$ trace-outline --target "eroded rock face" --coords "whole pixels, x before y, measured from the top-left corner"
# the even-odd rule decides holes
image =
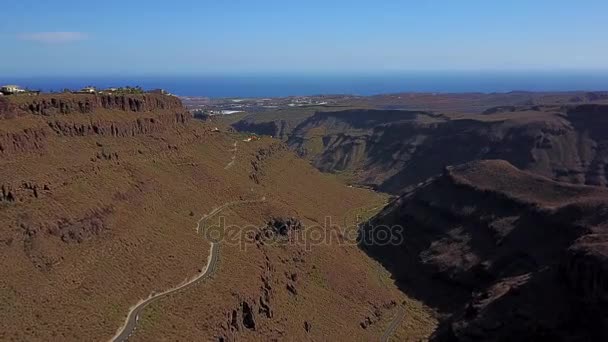
[[[608,153],[605,133],[608,128],[608,105],[581,104],[563,107],[535,105],[503,106],[489,109],[484,114],[454,117],[421,111],[377,110],[350,110],[338,112],[319,112],[302,121],[286,133],[281,133],[280,120],[255,124],[247,121],[236,124],[236,129],[286,136],[287,144],[323,172],[354,171],[354,181],[377,188],[385,192],[398,193],[440,173],[445,165],[455,165],[476,160],[493,159],[504,159],[519,168],[557,180],[577,184],[608,186]]]
[[[5,154],[11,154],[23,152],[39,150],[43,149],[46,143],[48,132],[42,128],[27,128],[11,132],[2,132],[0,129],[0,155]]]
[[[258,228],[254,235],[250,237],[255,241],[256,253],[260,253],[263,261],[260,265],[259,282],[254,285],[255,290],[244,293],[235,290],[233,309],[225,313],[226,320],[218,327],[216,336],[227,341],[246,339],[284,339],[289,338],[283,329],[268,329],[275,324],[279,324],[293,318],[283,305],[286,300],[296,302],[302,300],[302,289],[306,280],[306,254],[304,246],[296,244],[290,245],[288,249],[281,243],[273,242],[285,242],[294,237],[294,233],[304,228],[301,221],[293,217],[273,217],[264,225]],[[305,331],[310,332],[313,324],[307,321],[305,325]]]
[[[289,133],[293,127],[290,127],[289,123],[283,120],[269,122],[259,123],[244,120],[236,123],[232,126],[237,130],[243,132],[253,132],[257,134],[264,135],[269,135],[281,139],[287,139]]]
[[[136,112],[147,112],[160,110],[173,109],[179,110],[183,108],[179,99],[175,97],[152,94],[132,95],[103,95],[67,94],[50,94],[48,95],[32,96],[24,103],[16,105],[4,100],[4,104],[0,105],[0,119],[5,118],[29,114],[34,115],[50,116],[60,114],[87,114],[92,113],[99,109],[103,109]]]
[[[373,310],[370,314],[365,316],[365,318],[358,324],[362,329],[366,329],[378,322],[381,321],[386,311],[395,308],[397,304],[394,300],[386,303],[381,306],[374,304]]]
[[[249,177],[251,180],[259,185],[261,180],[264,176],[265,161],[270,158],[277,155],[279,153],[284,152],[287,148],[285,144],[281,143],[275,143],[266,148],[262,148],[257,150],[254,158],[251,162],[251,169]]]
[[[84,215],[75,217],[61,216],[53,220],[41,221],[26,213],[22,214],[18,222],[16,223],[17,229],[21,236],[16,239],[16,241],[22,241],[23,247],[23,251],[33,266],[43,272],[48,272],[53,270],[53,266],[61,262],[62,257],[57,251],[49,247],[49,243],[53,244],[58,243],[64,246],[81,243],[98,237],[110,229],[106,219],[113,213],[113,207],[103,207],[101,208],[94,208]],[[12,243],[13,239],[8,240]]]
[[[54,222],[39,222],[28,219],[24,220],[20,225],[25,236],[30,237],[34,237],[40,234],[46,234],[60,238],[65,243],[80,243],[100,234],[107,229],[106,218],[114,210],[110,207],[92,209],[89,213],[81,217],[74,218],[70,217],[61,217]]]
[[[158,115],[151,117],[135,118],[131,121],[124,122],[102,121],[93,121],[86,123],[77,123],[59,120],[49,121],[48,125],[51,130],[58,135],[65,136],[85,136],[94,135],[118,137],[130,137],[142,134],[148,134],[161,132],[170,125],[186,123],[189,119],[184,113]]]
[[[28,200],[32,200],[41,198],[42,196],[50,191],[50,188],[48,184],[44,184],[33,182],[28,181],[24,181],[16,184],[14,183],[8,183],[0,184],[0,202],[20,202]]]
[[[278,234],[283,236],[287,236],[291,231],[301,230],[303,226],[301,222],[297,219],[293,217],[287,218],[274,218],[269,221],[267,225],[268,229],[270,229],[273,233]]]
[[[70,137],[95,135],[117,137],[132,137],[137,135],[157,133],[171,127],[187,124],[192,115],[182,106],[180,100],[176,97],[152,94],[115,96],[116,95],[49,94],[22,98],[14,99],[0,99],[0,119],[3,123],[0,127],[0,155],[12,155],[20,153],[40,151],[44,149],[49,138],[54,135]],[[22,122],[21,117],[26,117],[28,121]]]
[[[104,208],[102,209],[94,210],[85,216],[76,220],[67,218],[64,218],[58,221],[56,225],[52,225],[48,228],[49,234],[60,237],[63,242],[68,243],[80,243],[94,236],[98,235],[106,229],[107,229],[106,220],[106,216],[112,211],[111,208]]]
[[[1,184],[3,185],[0,188],[0,201],[10,202],[14,202],[16,199],[14,192],[11,187],[10,185]]]

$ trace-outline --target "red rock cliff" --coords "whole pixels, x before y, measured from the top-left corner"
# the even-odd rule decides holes
[[[11,96],[0,98],[0,155],[43,149],[48,138],[54,135],[63,136],[78,136],[97,135],[122,137],[153,133],[178,125],[184,125],[191,119],[191,115],[177,97],[154,94],[130,95],[48,94],[37,96]]]
[[[57,114],[68,114],[79,113],[83,114],[92,113],[100,109],[113,110],[118,110],[128,112],[149,112],[159,110],[171,110],[186,111],[177,97],[154,94],[130,95],[99,95],[77,94],[47,94],[39,96],[27,96],[0,98],[0,119],[9,118],[30,114],[51,116]]]

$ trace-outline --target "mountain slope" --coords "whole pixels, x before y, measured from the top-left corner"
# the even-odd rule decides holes
[[[564,184],[521,171],[504,161],[489,160],[470,163],[446,169],[442,175],[428,181],[400,197],[369,222],[367,230],[380,226],[402,227],[404,239],[399,243],[385,246],[367,245],[365,249],[384,264],[395,276],[402,290],[449,315],[435,335],[436,340],[464,341],[483,340],[564,340],[568,341],[603,340],[608,336],[606,302],[607,295],[608,211],[608,191],[603,188]]]
[[[301,123],[288,138],[288,144],[322,171],[344,173],[354,182],[372,186],[384,191],[397,193],[441,172],[443,167],[482,159],[504,159],[518,167],[553,179],[578,184],[607,185],[605,137],[602,133],[607,129],[608,105],[581,105],[572,107],[538,107],[531,109],[516,109],[507,112],[497,111],[479,115],[440,115],[424,112],[372,110],[354,110],[330,113],[318,113]]]
[[[0,306],[0,340],[56,340],[73,341],[110,339],[122,324],[130,307],[151,294],[165,291],[199,274],[209,258],[209,237],[195,231],[202,217],[227,203],[244,202],[224,210],[208,224],[235,235],[221,235],[219,265],[211,279],[145,308],[132,339],[145,341],[171,339],[257,340],[263,338],[338,339],[348,333],[353,339],[367,340],[379,337],[401,305],[411,312],[399,333],[410,338],[423,338],[431,333],[436,323],[431,310],[400,292],[385,273],[352,243],[323,243],[319,241],[297,240],[298,232],[326,232],[325,218],[342,226],[353,225],[355,215],[383,205],[385,198],[364,190],[348,188],[294,156],[283,144],[270,138],[246,144],[239,135],[213,132],[205,123],[194,121],[175,97],[156,95],[106,97],[90,95],[44,95],[0,98],[0,223]],[[276,228],[276,222],[284,222],[288,229]],[[275,227],[279,233],[271,240]]]

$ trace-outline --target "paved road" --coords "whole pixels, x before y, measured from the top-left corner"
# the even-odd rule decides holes
[[[238,141],[235,141],[233,145],[233,149],[229,150],[230,152],[234,152],[231,158],[231,161],[225,166],[225,170],[226,170],[232,167],[234,164],[236,160],[237,152],[237,147]]]
[[[119,342],[126,341],[135,331],[140,317],[144,310],[148,305],[174,293],[184,290],[209,277],[217,265],[219,258],[219,244],[211,243],[210,253],[206,267],[198,276],[183,284],[172,289],[156,294],[154,294],[146,300],[142,301],[132,308],[121,330],[113,337],[111,341]]]
[[[397,328],[401,323],[405,317],[406,313],[405,307],[401,306],[390,324],[387,328],[382,336],[381,341],[384,342],[388,342],[390,338],[394,333]]]
[[[220,212],[227,208],[232,206],[245,204],[266,202],[266,198],[265,196],[257,200],[242,200],[234,201],[226,203],[223,205],[214,209],[209,213],[204,215],[197,223],[196,230],[197,233],[199,233],[201,229],[201,224],[215,215]]]
[[[209,255],[206,266],[199,275],[173,288],[160,293],[153,294],[147,299],[140,302],[131,308],[123,325],[111,341],[116,342],[120,342],[127,341],[132,334],[136,331],[138,321],[141,315],[147,306],[167,296],[187,289],[199,282],[210,277],[210,276],[216,268],[219,258],[219,243],[210,242],[211,246]],[[240,204],[265,202],[267,198],[263,197],[259,200],[245,200],[229,202],[213,210],[209,213],[203,216],[197,223],[196,231],[199,232],[201,229],[201,224],[210,218],[228,207]]]

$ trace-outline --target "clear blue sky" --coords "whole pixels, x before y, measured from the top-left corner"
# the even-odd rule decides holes
[[[415,0],[347,0],[310,0],[302,1],[280,0],[173,0],[62,0],[54,1],[15,0],[3,1],[0,10],[0,43],[3,61],[0,65],[0,76],[125,74],[144,75],[199,74],[245,72],[346,72],[371,72],[431,70],[587,70],[608,69],[608,0],[567,1],[563,0]]]

